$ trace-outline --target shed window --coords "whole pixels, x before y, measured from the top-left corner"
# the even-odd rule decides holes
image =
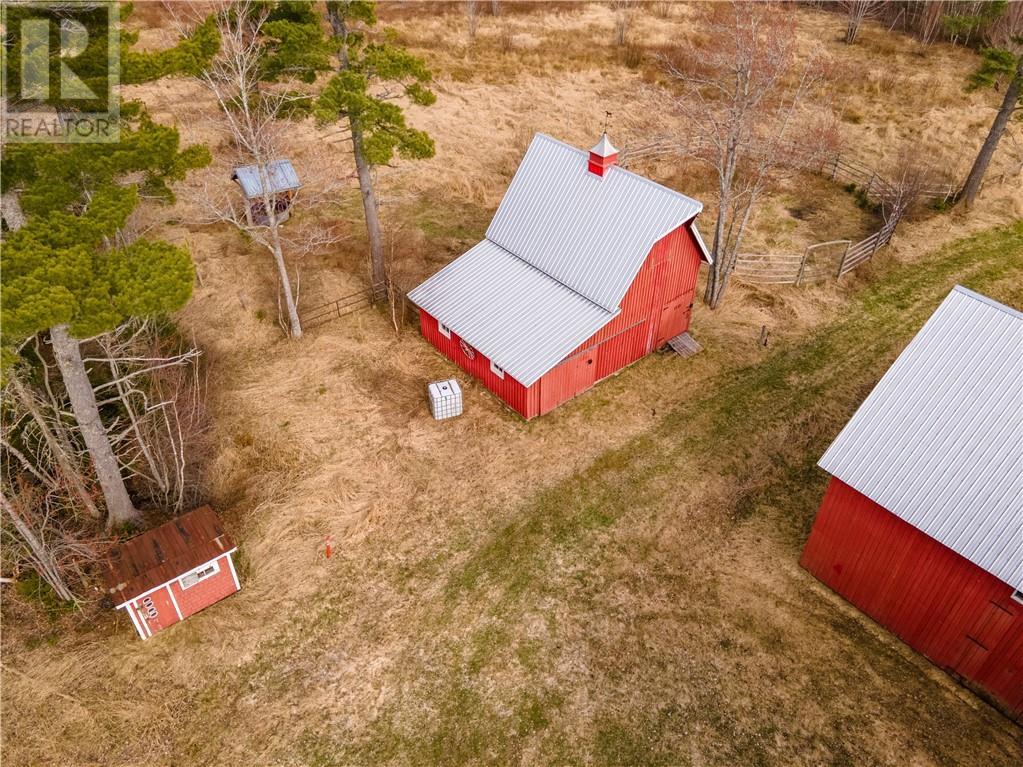
[[[448,338],[452,337],[451,336],[451,331],[449,327],[442,323],[438,319],[438,329],[441,334],[442,335]]]
[[[201,581],[219,572],[219,563],[215,561],[211,563],[193,571],[180,578],[180,584],[183,589],[189,588],[195,585]]]
[[[491,360],[490,367],[491,371],[500,378],[503,379],[505,375],[504,369],[492,361]]]
[[[1013,592],[1011,596],[1012,599],[1017,602],[1023,604],[1023,591],[1018,590]]]

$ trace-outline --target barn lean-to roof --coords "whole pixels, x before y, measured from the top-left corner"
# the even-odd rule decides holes
[[[1023,313],[957,285],[874,388],[823,456],[818,464],[836,478],[1014,588],[1023,591]]]
[[[541,134],[535,135],[485,235],[485,239],[409,293],[410,299],[528,387],[618,313],[619,305],[655,242],[689,221],[705,261],[711,258],[691,221],[702,209],[702,203],[619,167],[610,167],[602,178],[587,170],[588,153]],[[485,304],[479,295],[486,295],[491,303]]]
[[[500,366],[517,381],[527,387],[561,361],[567,354],[609,322],[617,313],[602,308],[489,240],[483,240],[417,288],[413,300],[458,333],[467,343]]]
[[[217,515],[208,505],[193,510],[155,528],[146,531],[112,548],[104,564],[103,573],[108,590],[117,605],[130,601],[234,549],[234,544],[225,532]]]

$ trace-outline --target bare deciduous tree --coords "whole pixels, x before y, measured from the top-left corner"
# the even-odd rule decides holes
[[[206,223],[229,223],[271,254],[277,272],[279,313],[283,318],[282,325],[293,338],[301,337],[302,329],[298,308],[300,287],[297,264],[303,256],[320,250],[342,238],[336,227],[303,226],[292,220],[284,227],[285,217],[277,206],[268,170],[269,163],[281,159],[283,138],[289,110],[301,97],[282,89],[270,89],[260,82],[262,59],[262,27],[270,11],[245,3],[217,15],[222,49],[200,79],[217,100],[224,129],[231,137],[236,152],[233,158],[219,158],[215,165],[216,179],[207,178],[195,195]],[[336,198],[344,181],[316,171],[331,167],[325,156],[317,167],[300,169],[305,185],[290,204],[308,210]],[[238,201],[237,192],[224,180],[230,177],[230,167],[253,164],[259,173],[263,216],[250,217],[246,204]],[[289,269],[288,260],[294,265],[294,276]]]
[[[76,601],[65,574],[68,553],[91,554],[90,547],[66,536],[58,525],[53,524],[54,517],[47,506],[43,505],[47,512],[41,519],[34,519],[26,507],[32,505],[32,500],[25,497],[27,492],[18,497],[9,497],[5,491],[0,493],[0,505],[3,511],[3,524],[0,528],[6,539],[4,548],[5,565],[10,566],[13,559],[25,559],[61,601]]]
[[[848,15],[844,40],[846,44],[852,44],[856,41],[862,24],[865,19],[877,13],[883,4],[883,0],[848,0],[843,3]]]
[[[887,222],[898,221],[918,203],[942,185],[944,180],[938,169],[923,156],[915,145],[906,143],[901,150],[888,176],[879,187],[882,212]],[[952,185],[945,183],[948,188],[952,190]]]
[[[195,346],[177,344],[169,347],[150,321],[133,321],[96,340],[103,355],[85,361],[107,366],[111,378],[95,387],[96,393],[107,403],[116,405],[120,415],[110,423],[108,432],[122,465],[122,471],[154,505],[180,512],[195,502],[199,497],[195,453],[200,451],[208,424],[205,408],[205,378],[198,363],[201,353]]]
[[[475,45],[477,36],[480,10],[478,0],[465,0],[464,5],[464,12],[466,20],[468,36],[470,45]]]
[[[621,46],[625,45],[628,34],[628,29],[635,3],[634,0],[612,0],[610,7],[614,12],[615,16],[614,35],[614,42],[616,46]]]
[[[717,175],[717,211],[712,248],[715,260],[708,278],[704,301],[713,309],[718,306],[726,289],[743,238],[760,197],[768,186],[793,169],[811,164],[835,143],[832,122],[807,119],[803,111],[808,97],[823,80],[823,62],[817,50],[808,55],[798,51],[793,21],[786,13],[765,3],[737,2],[711,6],[706,20],[713,46],[699,50],[680,48],[661,59],[679,89],[671,99],[683,123],[680,144],[688,155],[712,167]]]

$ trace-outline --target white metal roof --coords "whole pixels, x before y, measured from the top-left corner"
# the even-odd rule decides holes
[[[300,188],[301,184],[292,163],[286,159],[269,162],[265,165],[271,188],[270,192],[286,191]],[[232,178],[240,184],[246,197],[251,199],[262,195],[262,186],[257,165],[247,165],[235,168]]]
[[[607,310],[615,311],[654,243],[702,211],[702,203],[614,165],[601,177],[588,171],[588,153],[541,134],[535,135],[486,233],[486,237]]]
[[[958,285],[947,297],[875,387],[818,463],[834,476],[1014,588],[1023,591],[1023,314]]]
[[[618,312],[605,310],[489,240],[483,240],[409,293],[410,300],[449,327],[470,345],[501,367],[517,381],[528,387],[565,358],[569,353],[613,318]]]
[[[618,149],[611,144],[606,132],[602,134],[601,138],[595,146],[591,148],[590,152],[604,158],[618,154]]]

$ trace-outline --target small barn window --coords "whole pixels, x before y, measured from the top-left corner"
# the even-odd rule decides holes
[[[504,369],[492,361],[491,360],[490,367],[491,371],[500,378],[503,380],[505,373]]]
[[[183,590],[189,588],[197,584],[202,580],[212,576],[219,572],[219,566],[216,561],[191,572],[180,578],[180,584]]]
[[[450,328],[438,320],[437,324],[439,332],[446,338],[451,338],[451,332]]]
[[[1012,593],[1011,598],[1015,601],[1019,603],[1023,604],[1023,591],[1016,590]]]

